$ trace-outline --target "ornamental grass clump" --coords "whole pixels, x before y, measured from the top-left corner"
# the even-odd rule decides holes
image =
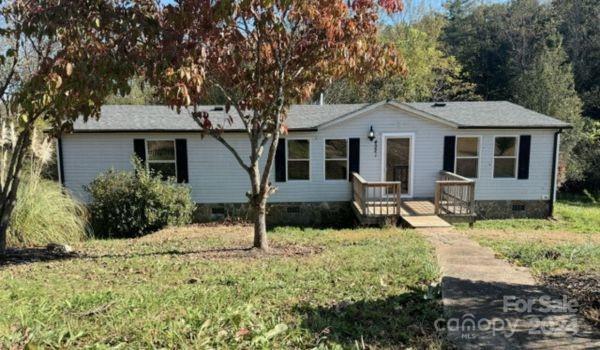
[[[91,199],[89,207],[91,218],[91,224],[94,234],[99,237],[137,237],[160,229],[169,226],[181,226],[191,223],[194,207],[189,186],[179,184],[172,178],[164,180],[160,173],[148,172],[138,159],[133,160],[134,171],[122,171],[110,170],[100,175],[85,188]]]
[[[37,178],[30,178],[19,187],[16,206],[12,214],[9,228],[8,241],[9,246],[24,246],[45,245],[49,243],[75,243],[83,240],[88,236],[87,223],[87,212],[85,206],[76,200],[57,183],[53,181]]]
[[[87,212],[85,206],[74,198],[57,183],[51,180],[43,179],[42,172],[52,160],[53,152],[53,144],[50,138],[38,131],[34,130],[31,142],[25,173],[21,177],[22,184],[18,188],[16,205],[11,215],[7,239],[9,246],[25,246],[44,245],[48,243],[73,243],[83,240],[87,237]],[[2,132],[6,135],[11,133]]]

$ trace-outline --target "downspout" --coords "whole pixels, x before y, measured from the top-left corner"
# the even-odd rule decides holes
[[[561,132],[562,134],[562,129],[560,129],[554,133],[554,139],[553,160],[552,167],[552,171],[550,191],[550,196],[549,217],[553,217],[554,209],[554,205],[556,198],[556,185],[558,169],[559,147],[559,141]]]

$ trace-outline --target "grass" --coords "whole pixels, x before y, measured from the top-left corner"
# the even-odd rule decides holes
[[[500,255],[519,265],[530,267],[535,274],[540,275],[556,274],[565,272],[600,273],[600,204],[585,201],[578,198],[571,198],[556,203],[556,220],[536,219],[518,219],[478,221],[472,231],[461,225],[462,230],[484,245],[490,247]]]
[[[60,243],[72,243],[81,241],[87,237],[87,215],[85,206],[63,190],[62,186],[53,181],[40,179],[39,176],[27,176],[28,180],[21,184],[18,190],[18,198],[16,206],[12,214],[8,237],[8,246],[20,246],[44,245],[51,242]]]
[[[521,219],[499,220],[483,220],[475,222],[475,228],[480,229],[485,229],[511,231],[521,231],[525,230],[544,231],[558,231],[578,233],[600,233],[600,203],[592,203],[573,199],[558,201],[555,206],[555,216],[556,220],[538,219]]]
[[[530,267],[533,273],[538,275],[555,274],[566,272],[600,272],[600,235],[595,236],[569,237],[569,234],[554,235],[550,232],[546,233],[538,232],[534,234],[503,234],[486,231],[469,233],[483,245],[491,248],[501,256],[518,265]]]
[[[439,300],[432,299],[428,286],[439,277],[431,248],[417,233],[397,229],[323,230],[278,229],[270,234],[274,252],[266,256],[245,249],[251,242],[250,228],[240,226],[192,227],[164,230],[154,235],[128,240],[90,240],[76,246],[82,256],[61,260],[0,267],[0,305],[11,305],[0,312],[0,348],[36,345],[53,348],[324,348],[385,348],[396,347],[437,348],[441,345],[433,330],[433,323],[440,315]]]

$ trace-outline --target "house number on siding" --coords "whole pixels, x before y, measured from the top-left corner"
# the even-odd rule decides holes
[[[377,148],[378,142],[376,138],[374,141],[374,156],[377,157]]]

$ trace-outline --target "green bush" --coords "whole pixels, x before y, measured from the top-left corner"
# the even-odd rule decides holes
[[[133,237],[143,235],[167,226],[181,226],[191,222],[194,205],[189,187],[179,184],[173,179],[163,180],[160,173],[148,173],[138,160],[134,159],[133,163],[135,171],[129,172],[111,170],[100,175],[84,189],[90,194],[91,200],[89,207],[91,215],[91,222],[95,235],[103,237]]]
[[[18,190],[16,206],[12,214],[8,234],[8,245],[13,246],[20,246],[43,245],[51,242],[60,243],[71,243],[83,240],[87,235],[86,207],[76,200],[57,183],[49,180],[42,180],[35,176],[31,176],[21,184]]]

